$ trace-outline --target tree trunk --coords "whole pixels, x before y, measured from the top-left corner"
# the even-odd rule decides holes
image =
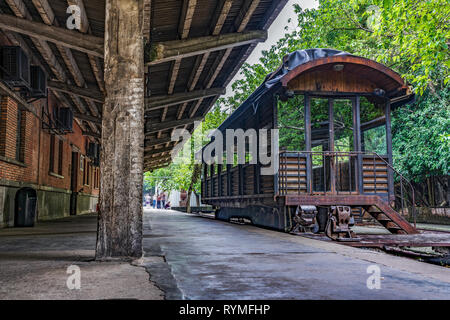
[[[201,172],[201,164],[194,164],[192,176],[190,185],[188,191],[187,196],[186,211],[187,213],[191,213],[191,207],[190,203],[191,195],[193,191],[194,184],[196,183],[200,176]]]
[[[107,259],[111,257],[142,257],[142,221],[143,211],[142,206],[144,134],[144,66],[143,43],[143,0],[106,0],[105,47],[105,70],[104,74],[106,94],[103,109],[102,135],[101,174],[101,197],[96,252],[96,259]]]

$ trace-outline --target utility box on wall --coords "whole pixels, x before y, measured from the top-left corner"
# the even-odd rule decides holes
[[[45,98],[47,95],[47,81],[46,76],[43,70],[38,66],[31,66],[30,71],[30,75],[31,97],[34,98]]]
[[[5,46],[1,48],[1,63],[3,71],[2,79],[9,84],[14,87],[22,87],[30,90],[30,67],[29,60],[24,51],[20,47],[12,46]]]

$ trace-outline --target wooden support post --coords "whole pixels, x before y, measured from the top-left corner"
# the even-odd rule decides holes
[[[328,100],[329,104],[329,143],[328,150],[332,152],[336,151],[335,150],[335,139],[334,128],[334,99],[331,98]],[[336,194],[336,156],[333,156],[329,158],[330,168],[330,191],[332,194]],[[323,169],[326,170],[326,168]]]
[[[360,110],[360,97],[358,94],[353,101],[353,118],[354,150],[358,152],[357,159],[355,174],[356,187],[357,191],[361,194],[364,192],[363,187],[362,163],[361,145]],[[350,190],[351,192],[351,185]]]
[[[272,124],[271,129],[273,129],[277,130],[278,128],[278,100],[277,96],[273,95],[272,98]],[[277,195],[279,194],[279,170],[277,170],[274,176],[274,194]],[[280,161],[280,153],[278,149],[277,151],[278,155],[275,155],[279,158],[275,161]],[[259,162],[258,164],[259,168],[259,172],[261,172],[261,166]],[[259,141],[258,139],[258,143],[259,145]],[[259,153],[258,151],[258,155],[259,157]]]
[[[102,131],[101,180],[100,208],[96,254],[96,258],[101,260],[113,257],[142,257],[142,224],[143,210],[142,206],[144,135],[144,64],[143,31],[143,0],[106,0],[105,57],[105,87],[106,93],[103,114]]]
[[[222,189],[223,180],[222,179],[222,171],[223,165],[221,164],[219,164],[217,165],[218,169],[218,178],[217,176],[218,182],[218,195],[219,197],[223,196]]]
[[[238,164],[238,168],[239,186],[239,195],[244,195],[244,182],[245,184],[244,171],[243,166],[242,164]]]
[[[386,143],[387,149],[388,161],[391,166],[393,165],[392,146],[392,142],[391,119],[391,105],[390,100],[387,100],[386,103],[385,107],[386,131]],[[394,188],[393,173],[391,168],[388,168],[388,189],[389,201],[391,200],[390,197],[394,195]]]
[[[256,129],[257,133],[256,152],[256,163],[257,164],[253,165],[254,171],[254,192],[255,194],[259,194],[261,193],[260,182],[261,184],[260,177],[261,170],[260,165],[260,159],[259,155],[260,149],[260,139],[259,135],[260,127],[260,113],[258,112],[254,120],[254,125]]]
[[[231,174],[232,166],[231,164],[227,164],[226,166],[227,176],[227,196],[232,196],[232,185],[231,187],[232,178]]]
[[[311,152],[312,147],[311,134],[311,112],[310,97],[307,93],[304,95],[305,111],[304,109],[305,124],[305,147],[307,152],[306,165],[307,192],[310,193],[313,191],[312,184],[312,157]]]
[[[213,193],[214,185],[214,167],[215,163],[211,164],[209,168],[210,170],[210,176],[209,174],[210,180],[209,178],[210,184],[209,195],[210,197],[214,197],[214,191]]]

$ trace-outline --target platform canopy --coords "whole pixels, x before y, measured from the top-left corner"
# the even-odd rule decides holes
[[[170,162],[170,152],[177,142],[171,142],[171,132],[176,128],[185,128],[191,132],[194,128],[194,122],[202,119],[212,106],[257,44],[267,39],[267,29],[288,1],[286,0],[144,0],[144,35],[146,46],[146,68],[147,90],[145,114],[145,169],[150,170],[166,165]],[[103,71],[104,65],[103,59],[105,23],[105,0],[0,0],[0,36],[23,48],[30,58],[32,64],[41,66],[49,76],[48,86],[62,105],[70,106],[74,111],[74,115],[84,134],[100,141],[101,133],[102,109],[105,91]],[[78,5],[81,9],[81,24],[79,30],[69,30],[66,26],[69,15],[67,11],[69,5]]]

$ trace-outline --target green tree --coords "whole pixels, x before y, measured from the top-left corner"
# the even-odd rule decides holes
[[[195,153],[199,151],[195,149],[195,146],[203,146],[209,141],[207,137],[209,131],[217,128],[226,118],[229,114],[221,109],[216,105],[206,116],[201,125],[195,130],[190,139],[186,141],[186,145],[190,146],[190,148],[183,148],[181,154],[177,155],[177,159],[167,167],[158,169],[151,172],[146,172],[144,176],[144,184],[154,187],[158,186],[164,190],[168,191],[173,190],[184,190],[188,191],[188,206],[187,211],[190,212],[190,201],[191,190],[197,197],[201,194],[200,173],[201,164],[195,161]]]
[[[253,65],[245,64],[241,70],[242,78],[232,84],[234,96],[218,100],[218,104],[229,110],[235,110],[264,80],[267,74],[276,70],[285,55],[296,50],[311,48],[333,48],[375,60],[392,68],[401,74],[413,87],[418,96],[417,102],[413,105],[400,108],[393,113],[393,134],[394,164],[408,177],[417,181],[431,175],[449,174],[449,103],[448,84],[449,80],[450,8],[447,0],[319,0],[319,8],[303,10],[299,5],[294,5],[298,26],[294,31],[288,32],[274,45],[268,50],[263,52],[259,62]],[[280,118],[281,136],[280,146],[283,146],[283,140],[294,142],[301,139],[302,131],[288,130],[288,127],[299,127],[297,120],[302,118],[296,101],[291,100],[281,105],[282,111]],[[283,136],[283,129],[291,134]]]

